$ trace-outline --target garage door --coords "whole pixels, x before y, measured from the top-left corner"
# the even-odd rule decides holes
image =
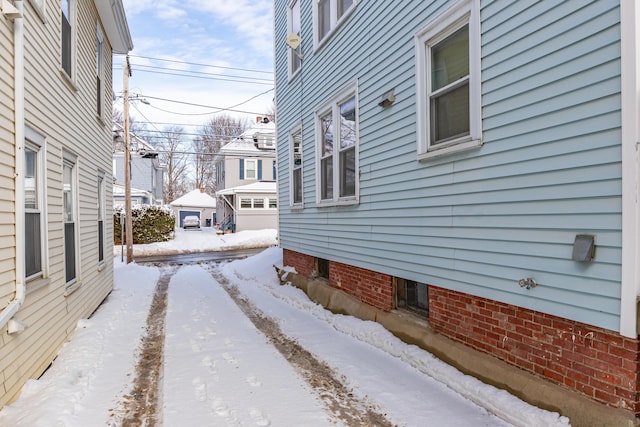
[[[183,228],[183,221],[186,216],[194,215],[200,218],[200,211],[180,211],[179,214],[179,227]]]

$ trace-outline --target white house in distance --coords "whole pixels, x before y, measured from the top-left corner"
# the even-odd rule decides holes
[[[258,116],[255,123],[238,137],[222,147],[214,159],[216,171],[216,182],[218,205],[218,223],[223,231],[237,231],[258,229],[277,228],[277,207],[275,133],[275,124],[267,118]]]
[[[170,203],[170,205],[176,216],[176,227],[182,227],[184,218],[193,215],[200,217],[200,226],[209,227],[216,224],[216,199],[205,192],[203,188],[193,190]]]

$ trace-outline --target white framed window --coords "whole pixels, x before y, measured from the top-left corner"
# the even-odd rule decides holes
[[[466,0],[457,3],[421,30],[415,36],[417,103],[417,150],[419,160],[475,147],[482,145],[480,67],[480,37],[479,0]]]
[[[240,180],[262,180],[262,159],[240,159],[240,166],[239,164],[240,172]]]
[[[104,263],[104,248],[105,240],[104,236],[105,231],[104,229],[105,207],[105,173],[99,170],[97,178],[97,203],[98,235],[98,261],[100,264]]]
[[[76,243],[77,229],[76,225],[77,219],[77,188],[76,165],[76,156],[65,151],[63,155],[62,184],[63,215],[64,229],[64,249],[65,271],[65,281],[67,286],[75,284],[77,275],[77,247]]]
[[[288,31],[287,35],[294,34],[301,36],[301,5],[300,7],[301,0],[292,0],[289,2],[288,13],[288,19],[287,21]],[[302,49],[301,43],[296,49],[287,49],[288,61],[289,79],[291,79],[297,74],[301,67]]]
[[[76,0],[61,0],[61,65],[62,69],[69,78],[73,80],[74,76],[74,71],[75,51],[74,47],[75,41],[75,16]]]
[[[321,204],[348,204],[357,203],[359,190],[358,137],[358,119],[357,84],[353,83],[339,92],[316,112],[316,142],[318,163],[317,168],[317,202]]]
[[[245,179],[256,179],[256,173],[257,169],[255,160],[245,160]]]
[[[29,128],[26,128],[25,133],[26,138],[25,143],[24,158],[25,164],[24,179],[25,237],[25,277],[27,281],[46,277],[46,261],[47,241],[46,236],[45,171],[44,148],[45,138]]]
[[[289,160],[290,168],[290,204],[293,206],[302,206],[303,202],[303,158],[302,135],[302,128],[301,124],[299,124],[289,132],[289,137],[290,145],[289,150],[290,156]]]
[[[100,23],[97,23],[96,36],[96,111],[99,118],[103,119],[104,89],[104,55],[105,57],[104,48],[104,37]]]
[[[270,208],[277,207],[277,203],[276,199],[268,199],[268,205],[266,205],[265,198],[257,197],[253,198],[251,197],[240,198],[240,209],[264,209],[268,206]]]
[[[325,42],[356,8],[358,0],[313,0],[314,34],[314,45],[317,50],[320,46]]]

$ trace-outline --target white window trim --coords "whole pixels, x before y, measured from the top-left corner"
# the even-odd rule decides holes
[[[314,52],[320,49],[327,41],[331,39],[333,35],[340,27],[354,12],[357,7],[359,0],[354,0],[350,8],[339,18],[337,16],[337,0],[331,0],[331,8],[330,19],[331,23],[329,32],[321,39],[319,35],[319,15],[318,8],[319,0],[313,0],[313,30]]]
[[[65,284],[67,294],[73,292],[81,284],[80,275],[80,269],[79,245],[80,223],[79,200],[79,171],[78,156],[64,149],[62,159],[62,165],[68,164],[72,169],[72,187],[71,192],[73,216],[75,226],[74,229],[74,246],[75,268],[75,278]],[[66,223],[63,211],[63,216],[62,221],[63,225]]]
[[[416,74],[416,96],[417,150],[418,160],[422,160],[449,154],[477,147],[482,146],[481,87],[481,54],[479,0],[465,0],[457,3],[415,34]],[[428,46],[433,45],[446,38],[465,24],[469,25],[469,71],[470,135],[430,147],[430,123],[429,98],[431,82],[430,73],[430,58]]]
[[[62,52],[60,49],[60,72],[73,90],[78,90],[76,85],[77,75],[77,66],[76,62],[77,58],[77,49],[76,45],[77,31],[76,24],[77,26],[77,0],[68,0],[70,12],[69,22],[71,29],[70,51],[71,59],[71,74],[69,75],[64,69],[62,63]],[[58,9],[60,13],[60,19],[62,19],[62,10]]]
[[[295,3],[297,1],[299,2],[300,10],[300,16],[299,16],[301,28],[299,33],[302,33],[302,0],[293,0],[289,0],[287,7],[287,36],[293,32],[293,11],[292,7]],[[302,60],[299,67],[294,71],[292,68],[293,58],[296,54],[296,50],[291,48],[287,47],[288,76],[289,81],[293,80],[301,72],[302,66]]]
[[[350,205],[359,203],[359,186],[360,182],[359,175],[359,105],[358,85],[356,80],[334,94],[329,100],[316,109],[315,116],[316,173],[316,202],[318,206]],[[339,159],[340,155],[339,140],[339,136],[335,129],[336,125],[340,124],[340,113],[337,105],[355,95],[356,137],[355,148],[355,196],[339,197],[340,187],[340,180]],[[321,199],[321,170],[322,146],[321,117],[325,115],[328,111],[332,111],[334,127],[333,168],[333,195],[332,199]]]
[[[289,171],[290,185],[289,192],[290,206],[297,208],[304,208],[304,153],[302,135],[302,123],[300,122],[289,130]],[[294,154],[294,140],[293,135],[300,132],[301,138],[301,164],[299,169],[301,170],[301,176],[302,198],[301,202],[294,202],[294,161],[295,163]]]
[[[37,184],[40,190],[38,196],[39,209],[41,217],[40,221],[41,237],[41,264],[42,278],[45,279],[49,277],[49,273],[48,238],[45,236],[48,236],[47,205],[47,191],[45,174],[47,169],[46,164],[46,137],[28,126],[25,129],[25,140],[26,145],[37,149],[38,172]],[[32,290],[30,286],[28,292]]]
[[[244,162],[244,179],[247,180],[257,180],[258,178],[258,163],[256,159],[245,159]],[[249,169],[249,164],[253,164],[253,168],[254,176],[249,178],[248,173]]]
[[[96,50],[96,77],[100,79],[101,84],[100,90],[95,92],[99,98],[96,101],[96,105],[100,104],[100,110],[96,112],[99,120],[103,121],[105,112],[105,72],[104,70],[106,61],[104,37],[102,27],[98,21],[96,24],[96,39],[97,43]]]

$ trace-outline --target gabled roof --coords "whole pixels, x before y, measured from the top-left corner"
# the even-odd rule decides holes
[[[245,131],[239,136],[220,148],[220,153],[227,155],[233,154],[240,155],[257,155],[263,153],[271,157],[275,155],[275,133],[276,127],[274,122],[266,120],[264,121],[258,121]],[[256,145],[256,139],[264,140],[266,138],[273,139],[273,146],[274,150],[265,150],[259,149]]]
[[[248,194],[253,193],[275,194],[277,189],[277,183],[274,181],[260,181],[250,184],[229,188],[224,189],[217,192],[216,191],[216,195]]]
[[[133,49],[133,44],[128,25],[123,5],[121,0],[93,0],[99,15],[102,25],[111,45],[114,54],[125,54]]]
[[[206,193],[200,191],[200,189],[196,189],[191,191],[183,196],[169,203],[171,206],[180,207],[184,207],[186,206],[191,207],[212,208],[216,208],[216,199]]]

